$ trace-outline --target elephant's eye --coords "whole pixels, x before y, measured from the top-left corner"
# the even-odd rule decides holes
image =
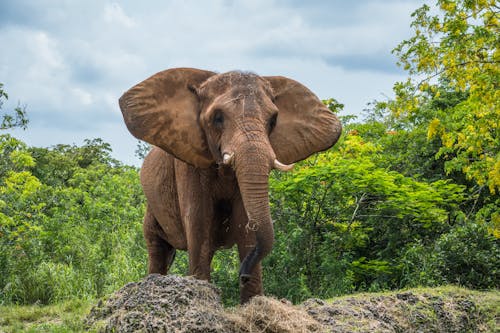
[[[218,109],[214,111],[214,114],[212,120],[213,125],[217,127],[218,128],[222,128],[222,127],[224,123],[224,116],[221,110]]]
[[[270,118],[269,122],[268,127],[269,125],[269,133],[271,133],[275,127],[276,126],[277,118],[277,114],[275,114]]]

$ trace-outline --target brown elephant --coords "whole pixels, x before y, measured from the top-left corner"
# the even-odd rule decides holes
[[[166,274],[173,261],[176,249],[187,250],[189,255],[189,273],[197,278],[209,280],[211,263],[215,250],[237,245],[240,259],[240,296],[242,304],[255,295],[262,294],[261,260],[272,250],[274,235],[268,196],[268,180],[271,169],[289,170],[293,163],[334,145],[341,133],[341,124],[335,115],[307,88],[294,80],[278,76],[262,77],[251,73],[235,71],[222,74],[191,68],[176,68],[160,72],[133,87],[121,97],[119,102],[126,125],[134,136],[155,146],[144,160],[141,172],[141,181],[147,201],[147,209],[144,220],[144,233],[149,256],[149,273]]]

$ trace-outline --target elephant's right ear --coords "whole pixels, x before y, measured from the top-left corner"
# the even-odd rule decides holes
[[[304,159],[314,153],[328,149],[336,143],[340,136],[342,131],[342,126],[338,118],[319,100],[317,96],[306,87],[298,82],[288,78],[280,76],[272,76],[270,77],[264,77],[271,85],[273,90],[275,99],[274,103],[279,109],[276,125],[270,136],[270,141],[278,160],[286,164],[293,163]]]
[[[137,138],[159,147],[178,158],[197,167],[205,168],[210,166],[214,161],[209,151],[204,134],[199,124],[200,103],[193,89],[216,73],[190,68],[176,68],[159,72],[128,90],[118,101],[127,127],[132,134]]]

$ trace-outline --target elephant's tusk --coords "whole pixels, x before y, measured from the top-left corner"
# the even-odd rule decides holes
[[[224,153],[223,158],[223,164],[227,165],[231,165],[232,162],[234,157],[234,153]]]
[[[274,161],[274,168],[279,170],[282,171],[289,171],[293,169],[294,165],[293,163],[291,164],[285,165],[287,164],[283,164],[276,159]]]

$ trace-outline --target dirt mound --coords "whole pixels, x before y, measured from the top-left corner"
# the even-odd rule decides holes
[[[128,284],[104,301],[100,301],[91,311],[86,320],[87,327],[100,332],[246,332],[354,332],[473,332],[487,331],[481,329],[479,312],[474,302],[466,295],[458,293],[446,295],[416,294],[409,292],[378,295],[362,295],[338,299],[331,302],[315,299],[311,299],[298,306],[269,297],[256,297],[244,306],[225,310],[221,304],[218,289],[204,281],[170,275],[150,275],[142,281]]]
[[[142,281],[128,284],[112,295],[105,301],[100,301],[91,311],[86,320],[86,324],[100,332],[215,332],[230,332],[225,329],[227,326],[217,289],[209,283],[191,278],[185,278],[172,275],[163,276],[156,274],[151,274]]]
[[[334,301],[327,303],[321,300],[308,300],[301,305],[309,315],[327,327],[332,332],[474,332],[480,331],[476,328],[479,321],[479,314],[474,303],[463,296],[455,295],[439,296],[427,294],[417,295],[409,292],[392,295],[376,296],[358,296]]]

